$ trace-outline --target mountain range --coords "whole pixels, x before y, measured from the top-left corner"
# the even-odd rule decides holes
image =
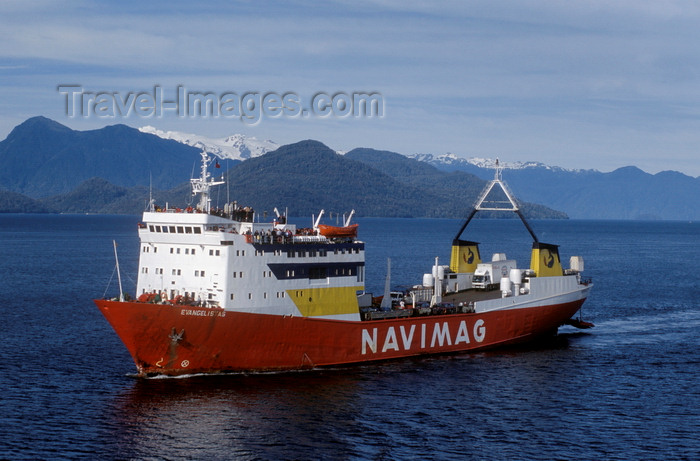
[[[0,203],[7,202],[6,211],[52,211],[78,213],[141,213],[151,194],[159,204],[188,204],[192,199],[188,180],[196,171],[201,146],[194,147],[122,125],[109,126],[98,130],[76,131],[43,117],[34,117],[17,126],[0,145],[0,164],[4,165],[1,183],[6,192],[0,193]],[[308,140],[278,148],[263,155],[253,156],[245,160],[217,161],[223,168],[211,170],[226,177],[227,186],[218,188],[212,198],[219,206],[234,200],[268,214],[275,208],[289,208],[290,214],[300,216],[318,213],[321,208],[340,214],[355,208],[357,216],[446,217],[462,217],[485,182],[473,175],[461,172],[445,173],[428,164],[396,154],[366,149],[340,155],[318,141]],[[523,204],[524,211],[533,217],[566,218],[566,214],[537,205]],[[42,162],[51,162],[51,169],[41,167]]]
[[[571,218],[588,219],[647,219],[700,220],[700,206],[697,200],[700,195],[700,177],[694,178],[675,171],[665,171],[654,174],[649,174],[634,166],[623,167],[606,173],[592,169],[588,170],[567,169],[535,162],[519,162],[504,165],[503,176],[513,191],[520,199],[537,203],[566,212]],[[495,160],[485,159],[462,159],[450,154],[439,156],[425,154],[412,157],[446,172],[466,172],[486,180],[492,178]]]
[[[158,188],[169,189],[189,180],[192,169],[199,157],[199,149],[174,141],[143,134],[133,128],[123,125],[112,125],[97,130],[77,131],[44,117],[33,117],[14,128],[4,141],[0,142],[0,187],[34,198],[43,198],[72,191],[83,182],[94,177],[102,178],[118,186],[128,187],[153,185]]]
[[[163,132],[150,127],[135,129],[121,124],[88,131],[76,131],[44,117],[33,117],[18,125],[0,145],[0,212],[39,211],[110,213],[141,213],[150,193],[158,200],[180,203],[190,200],[189,179],[197,171],[200,151],[204,149],[223,159],[215,173],[227,175],[228,185],[220,188],[218,200],[224,201],[229,197],[270,213],[273,208],[289,207],[292,215],[304,216],[324,209],[342,212],[355,208],[359,216],[463,217],[493,172],[491,159],[462,159],[451,154],[436,156],[425,154],[410,156],[367,148],[357,148],[341,155],[317,141],[309,140],[284,146],[239,135],[216,139],[176,132]],[[594,170],[568,170],[535,162],[500,163],[504,169],[503,177],[523,203],[523,211],[531,217],[549,218],[656,219],[700,219],[700,210],[692,198],[700,196],[700,180],[673,171],[651,175],[633,167],[622,168],[607,174]]]
[[[541,204],[565,212],[570,218],[591,219],[648,219],[693,220],[700,219],[700,209],[693,199],[700,196],[700,178],[694,178],[675,171],[666,171],[652,175],[632,166],[625,167],[606,173],[593,169],[568,169],[533,161],[502,162],[498,164],[504,171],[504,178],[520,200]],[[243,159],[260,156],[278,147],[276,143],[236,135],[220,140],[213,140],[175,132],[163,132],[145,127],[140,130],[192,145],[196,145],[224,158]],[[448,153],[443,155],[423,154],[413,154],[404,156],[433,166],[439,170],[450,173],[465,172],[486,180],[492,180],[497,159],[476,157],[464,158]],[[397,163],[405,164],[403,155],[382,150],[383,155],[371,164],[376,168],[392,164],[391,168],[381,170],[390,175],[402,168],[397,169]],[[399,175],[403,181],[414,181],[415,175]],[[229,152],[221,152],[220,145],[231,146]]]

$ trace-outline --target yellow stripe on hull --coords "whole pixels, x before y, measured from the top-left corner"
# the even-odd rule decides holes
[[[310,288],[299,290],[287,290],[287,294],[293,301],[304,317],[310,317],[351,314],[358,314],[359,308],[356,294],[358,290],[363,290],[365,286],[359,285],[360,286]]]

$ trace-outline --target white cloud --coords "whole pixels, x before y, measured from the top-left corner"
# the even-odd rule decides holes
[[[283,142],[315,137],[340,150],[362,145],[406,152],[454,152],[466,155],[505,155],[514,160],[538,160],[585,168],[643,163],[651,171],[675,167],[657,159],[677,159],[678,169],[700,176],[700,162],[690,161],[700,140],[698,125],[700,49],[696,47],[700,32],[700,4],[688,1],[552,2],[476,1],[433,4],[386,0],[358,2],[341,1],[319,4],[297,2],[262,6],[245,2],[187,4],[132,2],[113,4],[7,2],[0,5],[0,96],[5,104],[0,115],[0,131],[8,132],[26,113],[60,117],[61,96],[54,90],[59,83],[79,83],[92,90],[139,91],[159,84],[168,89],[180,84],[203,91],[293,91],[301,93],[365,90],[382,92],[387,102],[386,117],[380,121],[265,121],[255,127],[233,125],[228,121],[162,119],[159,127],[222,137],[237,131]],[[59,120],[70,124],[98,126],[103,120]],[[138,127],[144,120],[126,121]]]

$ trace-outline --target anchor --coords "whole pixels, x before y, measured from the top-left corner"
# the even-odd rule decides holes
[[[168,337],[170,338],[173,343],[177,343],[177,342],[181,341],[184,335],[185,331],[183,328],[180,332],[181,333],[177,333],[175,328],[173,327],[172,326],[171,332]]]

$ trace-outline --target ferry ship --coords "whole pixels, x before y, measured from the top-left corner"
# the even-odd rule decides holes
[[[271,222],[260,222],[254,210],[232,202],[219,209],[212,208],[210,190],[224,181],[215,181],[208,170],[213,159],[203,151],[200,176],[191,180],[192,193],[200,198],[196,206],[182,208],[156,207],[152,199],[139,224],[140,252],[136,297],[132,298],[120,291],[119,297],[94,301],[131,354],[139,376],[297,370],[426,355],[474,351],[526,342],[553,333],[567,322],[583,328],[591,325],[573,318],[589,294],[593,284],[582,276],[583,258],[571,257],[569,270],[562,267],[557,245],[540,242],[523,216],[517,201],[504,183],[499,169],[485,188],[452,243],[450,265],[440,265],[437,259],[421,281],[406,292],[391,292],[388,273],[384,296],[375,298],[365,291],[365,243],[358,238],[357,227],[347,219],[344,226],[320,228],[320,215],[311,228],[300,229],[275,210],[276,216]],[[524,270],[500,253],[483,263],[477,243],[460,238],[477,211],[515,211],[533,237],[530,266]],[[493,190],[503,191],[495,200]]]

